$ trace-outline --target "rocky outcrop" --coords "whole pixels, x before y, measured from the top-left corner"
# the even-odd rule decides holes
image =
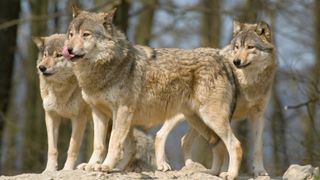
[[[283,177],[284,180],[311,180],[320,179],[319,167],[313,167],[310,165],[301,166],[296,164],[293,165],[292,164],[284,174]]]

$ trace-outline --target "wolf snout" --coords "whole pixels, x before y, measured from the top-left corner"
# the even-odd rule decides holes
[[[235,59],[233,62],[234,65],[237,66],[237,67],[241,65],[241,60],[239,59]]]
[[[44,72],[48,69],[43,65],[41,65],[38,67],[41,72]]]
[[[70,58],[74,57],[73,50],[73,48],[68,47],[64,47],[63,49],[63,53],[62,51],[64,57],[68,59],[72,59]]]
[[[67,50],[69,54],[74,54],[72,53],[73,49],[74,48],[69,48],[71,47],[67,48]]]

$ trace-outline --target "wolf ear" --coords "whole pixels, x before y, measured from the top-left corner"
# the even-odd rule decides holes
[[[74,4],[72,6],[73,18],[77,17],[82,11],[79,7]]]
[[[112,9],[110,12],[104,13],[103,14],[105,23],[107,24],[111,24],[113,21],[114,16],[117,9],[116,8]]]
[[[259,22],[256,29],[256,33],[260,36],[264,36],[268,42],[271,42],[272,40],[272,35],[270,26],[266,23],[267,22],[262,21],[260,22]]]
[[[241,23],[237,20],[234,19],[233,22],[233,37],[237,35],[242,29],[242,23]]]
[[[42,49],[44,47],[44,43],[45,39],[44,37],[32,37],[33,42],[36,44],[39,49]]]

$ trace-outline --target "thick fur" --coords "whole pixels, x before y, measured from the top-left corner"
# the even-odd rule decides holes
[[[275,58],[275,52],[271,37],[271,30],[267,23],[262,22],[255,25],[257,26],[255,30],[244,30],[238,33],[233,39],[231,43],[232,45],[232,56],[233,62],[240,61],[240,65],[233,68],[238,82],[239,82],[239,94],[235,111],[232,118],[236,120],[248,119],[252,129],[254,149],[253,150],[253,169],[255,176],[268,175],[263,164],[263,139],[264,115],[271,92],[272,86],[277,65]]]
[[[72,133],[69,146],[67,159],[64,165],[64,170],[69,170],[74,169],[75,164],[86,125],[87,120],[91,119],[89,107],[82,98],[81,91],[71,67],[72,66],[70,62],[62,56],[62,50],[66,36],[62,34],[55,34],[48,37],[34,37],[33,40],[39,48],[39,52],[37,64],[40,81],[40,91],[43,102],[43,107],[45,111],[45,118],[47,130],[48,142],[48,158],[45,171],[53,171],[57,170],[58,166],[57,158],[58,154],[57,144],[59,132],[59,126],[63,118],[70,119],[72,124]]]
[[[254,142],[253,169],[255,176],[268,175],[263,164],[263,139],[262,137],[264,124],[264,120],[263,116],[268,102],[276,68],[276,62],[274,56],[274,48],[272,44],[272,37],[271,30],[266,22],[261,22],[257,24],[247,24],[234,21],[233,26],[233,38],[230,45],[221,50],[220,53],[230,58],[225,58],[232,61],[230,62],[237,65],[233,65],[233,71],[239,86],[239,93],[237,101],[237,105],[232,119],[237,120],[249,119],[253,132]],[[192,164],[191,149],[194,139],[198,136],[197,132],[192,129],[182,138],[182,147],[186,165]],[[221,144],[217,144],[219,145],[213,149],[214,153],[212,168],[214,174],[219,174],[223,159],[219,158],[224,156]],[[166,136],[161,135],[169,133],[179,121],[175,120],[176,121],[166,122],[160,132],[163,132],[157,138],[160,142],[165,141]],[[238,60],[238,64],[234,62]],[[159,148],[165,148],[163,146]]]
[[[107,157],[102,164],[95,166],[96,170],[110,172],[123,156],[123,149],[132,125],[143,125],[149,127],[153,126],[182,113],[193,127],[210,142],[214,141],[217,134],[226,145],[230,158],[228,171],[222,175],[230,179],[237,177],[242,156],[241,146],[231,130],[230,119],[236,100],[236,86],[230,64],[216,50],[203,48],[189,50],[179,49],[153,49],[151,58],[146,54],[145,50],[128,42],[125,36],[114,27],[112,23],[113,13],[93,13],[76,10],[68,31],[69,36],[64,51],[65,56],[74,62],[74,71],[80,85],[84,99],[92,107],[94,123],[103,124],[108,117],[113,117],[113,125]],[[99,134],[104,137],[104,132]]]

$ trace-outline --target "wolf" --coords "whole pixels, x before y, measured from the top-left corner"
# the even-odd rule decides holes
[[[237,120],[249,119],[253,133],[253,141],[254,145],[253,156],[253,171],[255,176],[268,176],[263,164],[263,139],[262,137],[264,124],[264,120],[263,116],[269,100],[275,72],[276,71],[277,63],[275,59],[275,50],[272,39],[272,32],[268,24],[263,21],[255,24],[239,23],[241,22],[235,20],[233,23],[233,38],[230,44],[223,48],[220,52],[222,55],[230,57],[225,59],[232,61],[233,67],[232,69],[239,86],[235,112],[232,117],[232,119]],[[191,149],[194,139],[199,135],[194,129],[190,129],[181,140],[182,147],[186,165],[193,163],[192,158]],[[181,120],[177,119],[170,122],[165,122],[163,126],[157,135],[157,139],[163,146],[159,147],[160,149],[164,149],[164,143],[166,138],[170,132]],[[222,163],[224,159],[220,159],[225,155],[222,149],[220,142],[214,150],[212,165],[212,174],[219,174]],[[165,161],[165,155],[163,155],[161,161]]]
[[[56,171],[58,168],[58,161],[57,163],[58,153],[57,144],[60,124],[63,119],[70,119],[72,124],[72,132],[69,146],[67,159],[62,170],[70,170],[74,169],[86,124],[91,118],[91,111],[89,107],[82,98],[81,91],[72,69],[72,63],[62,56],[62,51],[66,37],[64,34],[55,34],[47,37],[33,37],[33,40],[39,49],[37,64],[37,66],[40,82],[40,92],[43,103],[43,107],[45,111],[45,119],[47,131],[48,143],[48,151],[47,164],[44,171]]]
[[[87,122],[92,121],[91,109],[87,103],[83,100],[80,88],[72,69],[72,63],[62,56],[62,51],[66,38],[66,34],[54,34],[47,37],[32,37],[33,40],[39,49],[37,64],[40,81],[40,91],[46,116],[45,117],[47,129],[48,141],[48,160],[45,171],[54,171],[58,169],[57,157],[58,153],[57,144],[59,132],[59,127],[62,119],[70,119],[72,124],[72,133],[69,147],[67,160],[64,166],[63,170],[71,170],[75,168],[75,164]],[[132,160],[136,149],[127,147],[125,159],[116,167],[122,170],[126,169]],[[96,156],[97,152],[93,152],[89,162],[96,162],[98,157]],[[102,141],[107,145],[108,138]],[[81,163],[79,167],[86,165],[86,163]],[[111,133],[107,131],[109,137]],[[100,145],[95,144],[95,147]],[[108,127],[111,124],[107,124]],[[135,140],[132,141],[134,144]]]
[[[184,49],[168,48],[153,49],[151,59],[140,47],[130,43],[122,32],[113,25],[113,16],[115,11],[104,13],[96,13],[86,11],[73,7],[73,19],[70,24],[67,32],[68,36],[63,51],[64,56],[73,62],[73,69],[82,90],[82,95],[84,99],[92,108],[94,124],[105,124],[107,117],[112,117],[113,124],[107,156],[101,165],[96,163],[95,170],[110,172],[123,156],[123,147],[133,125],[140,125],[151,127],[179,114],[183,114],[190,125],[194,128],[211,143],[215,143],[218,137],[224,142],[230,158],[228,171],[220,174],[223,178],[233,179],[237,177],[242,157],[242,151],[240,143],[232,131],[230,124],[230,120],[236,101],[236,85],[231,65],[214,49],[201,48],[188,50]],[[103,136],[105,132],[96,132]]]

